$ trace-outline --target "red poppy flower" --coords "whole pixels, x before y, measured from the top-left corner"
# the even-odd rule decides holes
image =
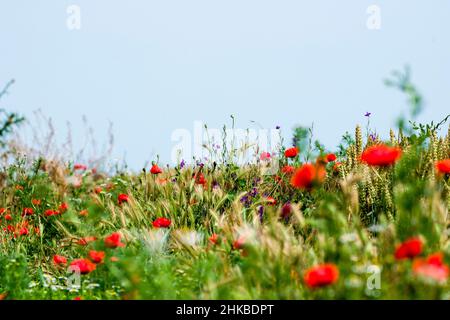
[[[313,288],[321,287],[333,284],[338,281],[339,275],[339,271],[336,265],[332,264],[321,264],[323,265],[318,265],[307,270],[304,275],[304,281],[308,287]]]
[[[102,192],[102,188],[100,187],[96,187],[95,186],[94,191],[96,194],[100,194]]]
[[[89,213],[87,209],[83,209],[85,210],[81,210],[79,213],[80,216],[87,217]]]
[[[67,263],[67,259],[63,256],[59,255],[54,255],[53,258],[53,262],[57,265],[65,265]]]
[[[111,248],[113,248],[122,247],[126,245],[120,242],[121,236],[119,233],[115,232],[116,233],[113,233],[109,236],[105,238],[104,242],[106,247]]]
[[[157,164],[153,164],[152,168],[150,170],[151,173],[154,174],[158,174],[162,173],[162,169],[158,167],[158,165]]]
[[[36,206],[42,205],[41,204],[41,200],[37,199],[32,199],[32,204]]]
[[[196,184],[206,185],[207,182],[203,174],[204,173],[199,172],[199,173],[195,175],[195,178]]]
[[[77,241],[77,244],[85,246],[89,244],[91,242],[95,241],[97,238],[93,236],[89,236],[82,238]]]
[[[435,166],[437,171],[442,174],[450,174],[450,159],[445,159],[447,160],[442,160],[437,162]]]
[[[28,228],[24,227],[22,227],[21,229],[20,227],[19,234],[20,235],[28,235],[29,233],[29,232]]]
[[[292,213],[292,205],[289,203],[287,203],[283,205],[281,209],[281,217],[285,219],[289,217]]]
[[[232,249],[238,250],[243,249],[245,244],[245,238],[241,236],[242,237],[240,237],[234,241],[232,247],[234,248]]]
[[[361,160],[371,166],[386,166],[393,165],[396,161],[400,159],[402,152],[400,148],[396,147],[390,147],[382,144],[380,145],[375,145],[368,148],[363,152],[361,156]]]
[[[218,234],[215,233],[211,235],[208,240],[209,240],[209,242],[215,245],[216,245],[220,242],[220,238]]]
[[[23,211],[23,215],[32,215],[34,214],[34,210],[31,208],[24,208]]]
[[[67,203],[63,202],[63,204],[62,202],[58,209],[61,214],[66,212],[67,211],[69,207]]]
[[[293,158],[297,156],[299,152],[299,151],[298,147],[294,147],[286,149],[284,153],[286,158]]]
[[[443,257],[441,253],[437,253],[429,256],[426,260],[422,259],[416,259],[413,263],[412,269],[413,273],[421,277],[431,279],[438,282],[446,282],[448,278],[449,274],[449,269],[447,265],[443,263]]]
[[[266,196],[266,200],[268,204],[269,205],[276,205],[277,201],[272,197],[268,196],[267,198]]]
[[[8,221],[9,221],[13,220],[12,216],[10,215],[12,214],[6,214],[5,216],[5,220]]]
[[[83,298],[79,296],[75,297],[71,300],[78,301],[83,300]]]
[[[423,247],[423,243],[421,239],[417,237],[413,237],[408,239],[404,242],[397,246],[395,253],[395,258],[398,260],[407,259],[411,259],[421,254],[422,252]]]
[[[59,213],[58,211],[49,209],[50,210],[47,210],[44,212],[45,216],[49,216],[58,215]]]
[[[168,180],[169,179],[163,178],[157,178],[156,181],[157,184],[163,186],[167,184]]]
[[[333,166],[333,170],[335,171],[339,171],[339,167],[343,164],[340,162],[336,162]]]
[[[439,266],[443,265],[443,254],[440,252],[432,254],[427,257],[427,263],[437,265]]]
[[[2,215],[6,212],[6,208],[0,208],[0,215]]]
[[[72,261],[70,265],[70,269],[73,271],[78,272],[80,272],[80,274],[87,274],[95,270],[97,266],[88,259],[77,259],[73,261]]]
[[[297,188],[302,189],[310,189],[315,184],[322,183],[325,179],[326,175],[326,171],[323,166],[319,165],[305,164],[297,169],[291,179],[291,185]]]
[[[75,164],[74,166],[74,170],[80,170],[84,171],[87,170],[87,166],[82,164]]]
[[[337,158],[335,154],[331,153],[329,154],[327,154],[326,157],[327,162],[334,162]]]
[[[170,227],[171,223],[171,220],[163,217],[160,217],[153,221],[153,223],[152,223],[155,228],[166,228]]]
[[[271,156],[271,154],[267,152],[262,152],[260,155],[260,160],[264,161],[269,160],[270,160]]]
[[[286,165],[283,167],[282,168],[281,172],[288,175],[291,174],[295,171],[295,168],[294,167],[289,165]]]
[[[89,257],[91,261],[97,264],[102,263],[104,259],[105,255],[105,252],[103,251],[96,251],[92,250],[90,251],[89,252]]]
[[[119,194],[118,197],[118,201],[119,205],[129,201],[129,196],[126,194]]]

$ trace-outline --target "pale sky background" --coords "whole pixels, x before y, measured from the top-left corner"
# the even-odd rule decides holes
[[[200,120],[214,128],[229,123],[229,114],[235,114],[238,128],[252,127],[252,119],[268,129],[280,124],[286,138],[290,138],[293,126],[315,124],[315,134],[328,148],[334,149],[344,131],[352,131],[356,123],[365,124],[364,112],[372,112],[372,126],[385,136],[397,116],[406,108],[405,97],[397,91],[384,86],[383,81],[393,69],[402,69],[407,63],[412,69],[413,80],[426,99],[426,108],[421,121],[439,120],[450,112],[450,1],[372,0],[323,1],[281,0],[122,0],[0,0],[0,87],[13,77],[17,81],[9,95],[0,101],[0,107],[17,111],[31,118],[33,110],[40,109],[53,119],[62,136],[68,120],[72,123],[74,135],[80,139],[83,134],[81,117],[86,114],[100,142],[105,140],[109,121],[113,121],[115,137],[115,155],[125,157],[132,168],[139,169],[148,160],[154,160],[158,153],[163,163],[170,161],[171,133],[178,128],[193,130],[193,121]],[[71,31],[66,27],[67,7],[73,4],[81,7],[81,30]],[[381,30],[369,30],[366,25],[369,16],[365,11],[373,3],[381,8]]]

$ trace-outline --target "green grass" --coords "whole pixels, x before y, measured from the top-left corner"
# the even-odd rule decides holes
[[[90,170],[79,172],[69,166],[41,159],[30,165],[21,160],[3,169],[0,206],[5,209],[1,217],[0,270],[0,294],[7,299],[145,299],[448,299],[450,295],[448,281],[436,281],[413,272],[414,259],[396,260],[394,256],[397,245],[411,237],[420,237],[424,243],[422,257],[441,251],[447,264],[449,260],[449,176],[436,174],[435,162],[449,157],[450,137],[437,138],[435,132],[390,138],[390,143],[403,148],[403,156],[395,165],[387,167],[371,167],[359,161],[361,151],[381,141],[362,141],[361,129],[357,128],[354,140],[336,160],[342,164],[336,169],[334,162],[326,164],[326,180],[307,191],[291,186],[289,174],[261,175],[261,163],[244,166],[221,164],[167,169],[157,176],[145,172],[135,175],[119,173],[110,176],[95,174]],[[106,251],[106,258],[93,272],[80,276],[80,286],[69,285],[75,279],[66,266],[58,266],[52,261],[55,254],[65,256],[69,263],[74,259],[87,257],[90,250]],[[305,285],[304,274],[307,269],[320,263],[334,263],[340,271],[336,283],[314,289]],[[126,246],[113,249],[105,247],[103,239],[114,232],[119,232]],[[58,208],[64,201],[70,208],[62,214],[46,217],[45,210]],[[158,216],[171,219],[170,228],[156,228],[151,224]],[[281,165],[301,166],[300,156],[293,159],[280,158]],[[82,176],[82,184],[78,187],[70,185],[68,178],[75,175]],[[85,246],[77,244],[78,239],[90,236],[98,239]],[[287,219],[280,216],[285,203],[291,204],[291,213]],[[202,171],[207,184],[198,184],[193,176]],[[117,199],[121,193],[129,195],[129,201],[119,206]],[[219,244],[213,244],[207,239],[214,233],[219,235]],[[34,214],[22,216],[23,208],[33,208]],[[233,244],[238,239],[243,240],[242,248],[236,248]],[[22,227],[27,227],[28,235],[18,234]],[[267,202],[268,195],[276,200],[275,206]],[[81,210],[87,210],[88,216],[80,215]],[[103,188],[100,193],[93,192],[98,187]],[[4,219],[9,213],[13,220]]]
[[[387,83],[405,92],[412,107],[409,122],[403,117],[399,119],[397,132],[391,130],[389,141],[383,141],[371,130],[368,122],[365,132],[358,125],[354,134],[346,133],[336,152],[337,161],[322,161],[327,153],[322,144],[312,139],[312,128],[296,128],[293,141],[300,149],[300,155],[289,159],[283,156],[284,148],[279,149],[279,170],[272,175],[264,174],[267,164],[262,161],[240,166],[235,162],[239,151],[231,145],[221,149],[217,163],[166,168],[156,176],[147,169],[135,175],[118,170],[113,174],[99,173],[94,170],[75,170],[73,163],[32,157],[25,158],[5,143],[4,156],[14,160],[0,169],[0,299],[343,299],[449,299],[448,266],[450,259],[449,231],[450,187],[449,174],[440,173],[436,166],[438,161],[450,158],[450,129],[446,136],[439,132],[448,118],[438,123],[421,124],[414,121],[422,106],[422,99],[406,76],[396,73]],[[364,151],[379,143],[402,149],[402,158],[388,166],[371,166],[360,160]],[[287,165],[298,168],[312,162],[316,171],[325,173],[323,179],[317,178],[307,190],[291,184],[291,174],[282,169]],[[105,253],[105,258],[90,273],[78,275],[68,268],[75,259],[88,258],[91,250]],[[327,263],[334,272],[320,287],[311,287],[305,277],[312,269]],[[400,260],[399,245],[412,238],[417,239],[423,246]],[[119,233],[123,247],[112,248],[103,240],[114,233]],[[159,218],[171,219],[169,228],[158,228],[152,223]],[[47,210],[61,210],[61,203],[66,203],[69,209],[56,215],[46,216]],[[66,257],[67,263],[55,264],[54,255]],[[128,195],[128,201],[118,204],[119,194]],[[442,261],[434,256],[426,258],[435,253],[442,255]],[[215,244],[209,239],[216,234]]]

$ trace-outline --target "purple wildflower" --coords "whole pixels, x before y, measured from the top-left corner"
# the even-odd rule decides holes
[[[258,191],[257,188],[253,188],[252,190],[248,192],[242,197],[241,196],[240,202],[244,204],[244,206],[248,208],[252,203],[254,198],[258,195]]]
[[[253,186],[257,186],[261,181],[261,178],[260,177],[256,177],[253,182]]]
[[[201,167],[202,169],[204,167],[204,163],[199,161],[197,161],[197,166]]]
[[[250,206],[252,201],[248,194],[246,195],[244,195],[240,200],[241,203],[244,204],[245,207],[249,207]]]
[[[253,188],[252,191],[250,191],[249,195],[252,197],[256,197],[258,195],[258,191],[257,188]]]
[[[261,204],[258,208],[258,214],[261,224],[263,221],[264,208]]]

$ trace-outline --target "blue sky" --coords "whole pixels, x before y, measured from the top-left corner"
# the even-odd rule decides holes
[[[421,121],[440,120],[449,112],[450,42],[450,2],[446,0],[426,1],[380,1],[349,0],[345,1],[257,0],[74,0],[70,1],[54,0],[29,1],[19,0],[1,0],[0,8],[0,85],[13,77],[17,82],[0,105],[31,117],[33,110],[40,109],[54,120],[57,128],[63,134],[67,121],[71,122],[75,137],[83,136],[81,116],[85,114],[94,127],[98,140],[105,139],[109,121],[114,122],[115,154],[126,158],[131,167],[138,168],[159,154],[162,162],[169,162],[172,147],[171,134],[177,127],[192,130],[195,119],[205,122],[211,127],[219,127],[229,122],[229,114],[236,115],[238,128],[252,127],[254,120],[268,129],[280,124],[287,139],[296,124],[308,125],[314,122],[315,136],[331,149],[339,142],[341,135],[358,123],[364,124],[366,111],[372,111],[372,124],[381,134],[387,134],[395,119],[406,108],[405,99],[398,91],[384,87],[383,80],[391,71],[407,64],[412,68],[414,82],[426,98],[426,108]],[[81,30],[69,30],[66,25],[68,5],[78,5],[81,10]],[[378,5],[381,10],[381,30],[369,30],[366,25],[369,16],[366,11],[370,5]]]

